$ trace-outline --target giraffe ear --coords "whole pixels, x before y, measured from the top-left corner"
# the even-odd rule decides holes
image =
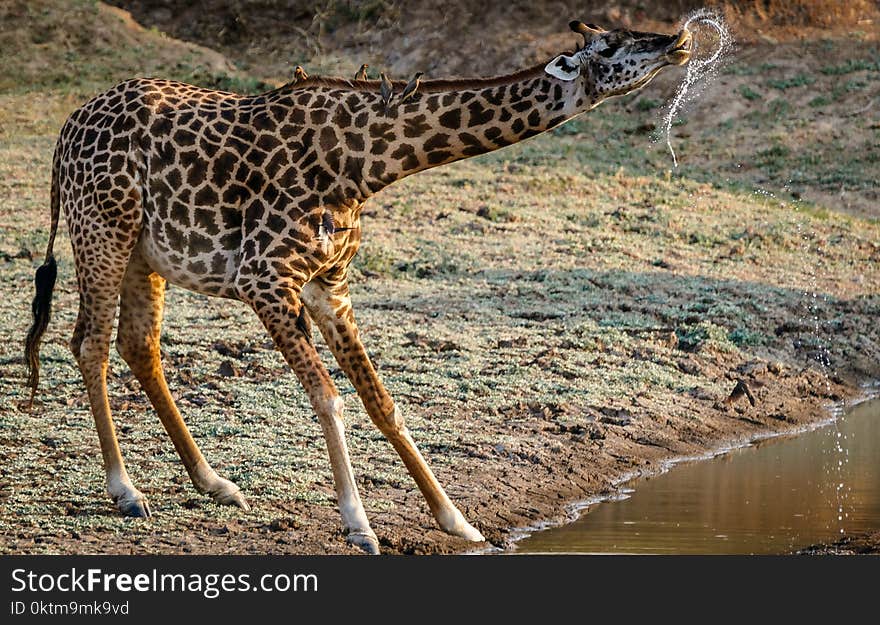
[[[580,62],[575,56],[559,55],[548,63],[545,67],[545,72],[554,77],[564,81],[571,81],[576,79],[580,74]]]

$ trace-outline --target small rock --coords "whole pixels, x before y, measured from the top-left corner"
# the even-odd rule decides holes
[[[597,422],[617,426],[624,426],[629,425],[632,419],[631,413],[625,409],[618,409],[606,407],[599,408],[599,410],[602,413]]]
[[[296,529],[298,525],[294,519],[288,518],[274,519],[269,525],[269,529],[276,532],[281,531],[287,531],[292,529]]]
[[[241,373],[240,369],[233,363],[229,360],[224,360],[220,365],[218,369],[218,373],[225,377],[240,377]]]
[[[767,363],[763,361],[749,361],[751,362],[744,363],[737,367],[737,372],[746,376],[753,377],[763,375],[767,373],[768,367]]]
[[[781,375],[785,370],[785,365],[779,361],[775,361],[768,364],[767,367],[769,372],[775,375]]]
[[[738,380],[736,384],[728,397],[724,403],[731,404],[743,396],[747,397],[750,404],[754,407],[756,404],[756,400],[749,386],[742,380]]]

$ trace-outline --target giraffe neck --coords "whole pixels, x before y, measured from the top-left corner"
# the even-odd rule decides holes
[[[386,109],[381,96],[378,81],[351,81],[340,79],[310,78],[254,99],[262,107],[279,105],[285,109],[288,123],[280,126],[281,140],[287,143],[292,153],[304,155],[298,167],[302,182],[291,189],[296,196],[308,195],[305,204],[360,202],[387,186],[414,173],[502,148],[548,130],[592,106],[593,102],[572,82],[563,82],[545,74],[541,65],[511,75],[479,80],[435,80],[423,82],[412,99],[398,103],[405,83],[394,83],[395,97]],[[288,139],[287,128],[294,129]]]
[[[497,150],[549,130],[585,110],[585,96],[578,94],[576,83],[557,80],[543,73],[543,65],[507,77],[473,81],[435,81],[424,83],[414,101],[398,104],[393,99],[387,110],[373,116],[368,127],[368,155],[365,159],[363,185],[367,196],[409,175],[434,167]]]

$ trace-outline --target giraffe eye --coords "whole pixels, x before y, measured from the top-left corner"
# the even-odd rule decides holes
[[[598,54],[606,58],[610,58],[611,57],[615,54],[616,51],[617,50],[611,47],[608,47],[598,52]]]

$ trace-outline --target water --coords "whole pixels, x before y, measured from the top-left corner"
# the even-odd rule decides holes
[[[843,528],[849,535],[880,528],[880,464],[876,450],[880,441],[880,399],[857,405],[832,425],[791,437],[770,439],[708,460],[683,463],[654,478],[640,478],[628,484],[625,499],[591,505],[575,523],[535,533],[517,544],[516,553],[543,553],[550,552],[660,554],[782,554],[817,543],[834,542]],[[846,441],[847,463],[841,460],[841,439]],[[846,488],[845,509],[838,494]]]
[[[704,45],[700,43],[696,32],[693,32],[692,56],[687,64],[685,77],[664,117],[664,124],[667,146],[672,156],[674,168],[678,165],[677,158],[671,142],[671,132],[672,126],[681,107],[691,98],[695,95],[692,90],[693,86],[701,81],[706,84],[708,78],[712,77],[717,70],[721,58],[732,46],[733,40],[720,14],[707,9],[700,9],[689,16],[683,26],[683,30],[693,31],[695,26],[700,26],[704,25],[712,27],[716,33],[715,49],[710,55],[701,55],[701,49]]]

